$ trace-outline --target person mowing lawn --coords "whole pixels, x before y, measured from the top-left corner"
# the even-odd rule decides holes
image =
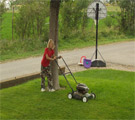
[[[50,61],[54,61],[56,58],[55,53],[54,55],[54,50],[55,46],[53,40],[51,39],[50,38],[47,45],[47,49],[46,47],[44,53],[42,60],[41,61],[41,75],[40,73],[41,77],[41,92],[44,92],[45,90],[45,75],[47,77],[48,81],[48,87],[50,92],[54,92],[56,90],[54,89],[53,88],[53,82],[52,75],[50,67]],[[59,58],[61,58],[60,56]]]

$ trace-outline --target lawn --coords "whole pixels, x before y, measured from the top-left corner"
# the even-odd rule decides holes
[[[71,91],[69,87],[66,83],[63,76],[60,76],[59,78],[61,86],[65,86],[67,89],[57,91],[52,93],[47,91],[43,93],[40,90],[40,79],[36,79],[20,85],[13,87],[0,90],[1,105],[0,106],[1,110],[0,115],[1,119],[72,119],[70,120],[77,119],[130,119],[134,119],[134,90],[135,72],[129,72],[113,70],[88,70],[83,72],[79,72],[74,74],[78,82],[87,84],[91,91],[93,91],[98,97],[94,100],[90,100],[86,103],[81,102],[83,101],[73,99],[69,100],[66,95]],[[75,87],[75,83],[71,78],[71,76],[67,76],[72,86]]]
[[[116,12],[121,11],[119,6],[114,6],[116,5],[112,6],[110,4],[109,6],[105,6],[107,7],[107,11],[110,11],[113,12],[111,11]]]

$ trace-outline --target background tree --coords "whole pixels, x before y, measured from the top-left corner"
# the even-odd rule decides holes
[[[69,0],[65,2],[62,2],[61,7],[60,13],[61,17],[61,24],[60,31],[60,35],[64,37],[62,38],[68,38],[68,37],[73,35],[76,34],[80,33],[84,34],[85,32],[85,27],[87,26],[88,20],[87,15],[86,11],[87,13],[87,8],[89,4],[92,0]],[[78,31],[81,29],[79,29],[81,26],[82,30],[81,28],[82,31]]]
[[[120,18],[119,22],[120,26],[120,30],[127,33],[134,34],[135,30],[135,0],[120,0],[119,2],[118,0],[118,5],[119,5],[121,10],[120,14]]]
[[[2,18],[3,15],[6,11],[4,2],[6,1],[4,0],[1,2],[0,3],[0,31],[2,30],[2,26],[3,16]],[[0,34],[0,36],[1,36],[1,35]]]

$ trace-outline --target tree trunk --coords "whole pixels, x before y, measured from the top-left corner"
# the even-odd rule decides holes
[[[50,31],[49,38],[53,40],[54,40],[55,46],[55,55],[58,56],[58,19],[60,4],[60,0],[51,0],[50,5]],[[55,62],[53,61],[51,64],[51,70],[53,79],[54,87],[56,90],[60,88],[59,84],[58,73],[58,68]]]

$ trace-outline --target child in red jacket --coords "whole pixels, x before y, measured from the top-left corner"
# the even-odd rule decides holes
[[[45,75],[47,77],[48,81],[48,87],[50,92],[56,91],[53,89],[53,85],[52,74],[50,68],[50,61],[52,61],[56,59],[56,56],[54,54],[54,47],[55,49],[54,43],[52,39],[51,39],[48,41],[47,48],[45,48],[45,50],[41,63],[41,91],[44,92],[45,90]]]

